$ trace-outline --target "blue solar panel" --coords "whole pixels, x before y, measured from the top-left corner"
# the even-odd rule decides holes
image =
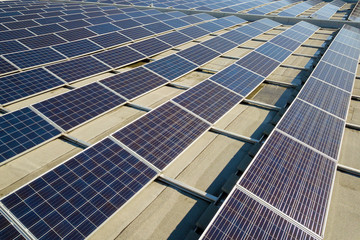
[[[210,32],[215,32],[223,29],[223,27],[214,23],[215,22],[205,22],[207,23],[203,23],[196,25],[199,27]]]
[[[228,111],[242,100],[242,97],[208,80],[206,80],[199,84],[173,99],[173,100],[187,109],[201,117],[209,122],[214,123]]]
[[[170,19],[172,20],[168,20],[164,21],[164,23],[174,28],[180,28],[186,26],[187,26],[190,24],[186,22],[179,19]]]
[[[155,18],[149,16],[145,16],[143,17],[136,18],[133,20],[137,20],[136,21],[141,23],[142,24],[148,24],[156,22],[157,22],[159,21]]]
[[[33,36],[35,35],[26,29],[20,29],[18,30],[13,30],[5,31],[1,32],[0,37],[0,41],[12,40],[15,39],[28,37]]]
[[[123,66],[128,65],[132,63],[143,59],[147,57],[146,56],[141,54],[142,53],[137,52],[126,46],[125,47],[115,48],[117,49],[110,50],[96,54],[95,53],[94,57],[109,65],[114,68],[117,68]]]
[[[209,125],[169,101],[152,111],[113,134],[114,137],[158,168],[162,170],[167,166],[184,150],[208,129]]]
[[[59,37],[53,34],[47,34],[49,35],[45,35],[21,39],[19,41],[31,49],[41,48],[44,47],[60,44],[66,42],[66,41]]]
[[[161,53],[161,52],[166,50],[172,48],[171,46],[155,38],[151,38],[143,41],[134,43],[130,45],[129,46],[134,49],[143,54],[150,57],[151,56]]]
[[[131,39],[126,37],[123,35],[117,32],[113,32],[115,33],[102,34],[104,35],[97,36],[90,38],[90,40],[96,43],[104,48],[106,48],[118,45],[132,41],[131,40]]]
[[[258,53],[256,52],[252,52],[247,55],[235,63],[241,66],[249,69],[256,73],[257,73],[265,77],[266,77],[272,73],[274,69],[276,69],[280,64],[280,62],[274,60]]]
[[[116,31],[121,29],[119,28],[114,25],[110,23],[104,23],[106,24],[95,25],[97,26],[86,27],[90,30],[98,34],[103,34]]]
[[[113,24],[123,29],[126,29],[142,25],[142,24],[132,19],[124,19],[126,20],[122,20],[114,22],[113,23]]]
[[[26,50],[28,49],[23,45],[14,40],[10,41],[0,42],[0,52],[1,56],[3,54],[15,52]]]
[[[257,157],[250,166],[239,184],[254,194],[272,205],[321,236],[325,221],[327,208],[330,196],[332,183],[335,174],[336,166],[335,162],[282,134],[275,131],[266,144],[261,150]]]
[[[360,49],[358,49],[354,47],[349,46],[336,41],[333,41],[330,49],[333,51],[341,53],[346,56],[347,56],[357,59],[360,54]]]
[[[193,15],[196,16],[196,17],[201,19],[204,20],[204,21],[218,19],[208,14],[204,13],[199,13],[201,14],[197,14]]]
[[[219,56],[221,54],[199,44],[178,52],[177,54],[190,61],[198,65],[202,65],[206,63]]]
[[[57,35],[58,35],[65,39],[69,41],[73,41],[88,38],[96,35],[95,33],[85,28],[79,28],[77,29],[69,30],[57,33]]]
[[[63,19],[59,17],[50,17],[48,18],[42,18],[36,19],[34,20],[42,25],[49,24],[64,22],[64,19]]]
[[[27,20],[25,21],[18,21],[6,23],[3,23],[3,25],[4,25],[8,28],[13,30],[16,29],[31,27],[40,25],[32,20]]]
[[[186,17],[181,17],[180,19],[190,23],[191,24],[195,24],[203,21],[202,19],[194,16],[184,16]]]
[[[284,117],[280,122],[277,127],[281,130],[299,140],[337,160],[340,147],[340,145],[345,124],[345,122],[314,107],[300,100],[296,100],[291,106]]]
[[[287,57],[291,55],[292,52],[288,50],[268,42],[269,43],[266,43],[256,49],[256,52],[258,52],[264,55],[276,60],[280,62],[284,61]]]
[[[135,11],[137,12],[130,12],[126,14],[129,15],[129,16],[134,18],[144,16],[146,16],[146,14],[140,11]]]
[[[97,51],[97,50],[101,50],[102,48],[90,41],[86,39],[77,41],[74,42],[66,43],[52,47],[61,53],[68,57],[80,56],[81,55],[86,54]]]
[[[249,36],[254,37],[259,35],[263,33],[263,31],[261,31],[248,25],[244,26],[243,26],[236,29],[235,30],[245,34]]]
[[[243,96],[247,95],[255,89],[259,84],[263,82],[264,79],[265,78],[257,74],[235,64],[233,64],[225,69],[210,77],[210,79],[238,93]]]
[[[174,17],[165,13],[161,13],[161,14],[152,15],[152,17],[157,19],[163,21],[171,19],[175,18]]]
[[[156,23],[154,23],[142,26],[144,27],[144,28],[153,32],[157,34],[160,33],[172,30],[173,28],[169,26],[164,23],[160,22]]]
[[[185,35],[175,31],[156,37],[159,39],[173,46],[174,47],[190,41],[193,39]]]
[[[84,123],[99,115],[124,103],[125,100],[97,83],[93,83],[49,99],[34,105],[35,108],[58,125],[63,129],[67,131]]]
[[[90,18],[100,17],[101,16],[105,16],[106,14],[106,13],[99,11],[95,11],[97,12],[88,12],[83,14]]]
[[[181,30],[179,30],[179,32],[184,34],[194,39],[204,36],[209,34],[211,32],[202,29],[196,26],[192,26]]]
[[[237,25],[231,21],[224,19],[226,18],[220,18],[222,19],[217,19],[212,22],[218,25],[223,27],[221,28],[226,28],[231,27],[235,25]]]
[[[277,36],[271,40],[270,41],[270,42],[287,49],[293,51],[298,48],[301,44],[300,42],[296,41],[284,36],[279,35]]]
[[[4,198],[1,201],[37,239],[85,239],[104,222],[128,201],[158,174],[111,140],[106,138],[43,175]]]
[[[74,14],[70,15],[66,15],[61,17],[65,19],[68,21],[81,19],[85,19],[87,17],[83,14]]]
[[[161,77],[151,72],[143,67],[139,67],[111,77],[110,77],[100,81],[100,82],[128,99],[133,99],[149,91],[154,89],[167,83],[168,81]]]
[[[202,239],[208,240],[215,239],[286,239],[309,240],[316,240],[311,236],[300,228],[250,197],[238,189],[236,187],[231,194],[227,198],[223,205],[212,221],[202,235]]]
[[[110,18],[116,21],[121,20],[128,19],[129,17],[128,15],[124,14],[117,14],[113,15],[109,15],[108,18]]]
[[[108,71],[112,68],[109,67],[92,57],[88,56],[86,57],[80,58],[48,66],[45,68],[58,76],[63,80],[68,82],[72,82],[80,80],[84,78],[88,77],[107,71]]]
[[[0,238],[3,239],[21,240],[25,240],[25,239],[8,219],[0,212]]]
[[[39,49],[26,51],[17,53],[7,54],[3,56],[6,57],[6,58],[17,66],[22,69],[35,66],[53,62],[65,59],[65,57],[59,54],[59,53],[48,47],[47,48],[43,48]]]
[[[355,72],[357,68],[358,62],[359,61],[358,58],[355,59],[345,56],[342,54],[334,52],[329,49],[327,52],[326,50],[326,52],[321,60],[334,65],[338,67],[346,70],[350,72]]]
[[[31,110],[28,108],[24,108],[4,115],[0,117],[0,150],[0,162],[3,162],[38,145],[59,135],[60,131],[58,130]]]
[[[238,46],[234,43],[219,36],[203,42],[201,44],[222,54]]]
[[[153,35],[154,33],[142,27],[134,27],[136,28],[126,29],[119,32],[130,38],[134,40],[139,39]]]
[[[34,27],[29,28],[30,31],[38,35],[46,34],[51,33],[62,31],[66,30],[66,29],[57,24],[49,24],[51,25],[46,25],[42,26]]]
[[[291,39],[299,42],[303,42],[308,39],[308,36],[297,32],[298,31],[294,31],[292,27],[291,29],[286,30],[285,32],[281,33],[281,35],[287,37]]]
[[[176,55],[171,55],[169,56],[161,59],[151,63],[145,65],[145,67],[149,69],[162,76],[168,80],[172,81],[197,68],[197,65],[194,64]]]
[[[0,78],[0,104],[3,104],[11,102],[40,92],[64,85],[64,83],[53,75],[41,68],[33,70],[7,76]]]
[[[91,24],[83,20],[74,20],[76,21],[72,21],[61,23],[59,24],[64,27],[65,27],[65,28],[70,30],[71,29],[79,28],[88,26]]]
[[[221,35],[221,37],[222,37],[231,41],[239,45],[251,39],[251,37],[245,34],[239,32],[235,30],[233,30]]]

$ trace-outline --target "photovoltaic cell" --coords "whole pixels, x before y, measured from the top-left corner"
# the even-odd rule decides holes
[[[89,148],[43,175],[4,198],[1,201],[37,239],[84,239],[120,208],[156,176],[156,172],[134,157],[111,140],[107,138]]]
[[[194,46],[178,52],[177,54],[190,61],[198,65],[202,65],[211,60],[215,58],[220,55],[220,54],[204,46],[198,44]]]
[[[234,43],[219,36],[216,37],[211,39],[203,42],[201,44],[222,54],[238,46]]]
[[[155,38],[151,38],[143,41],[134,43],[129,45],[130,47],[147,56],[152,56],[161,52],[168,49],[172,48],[171,46]]]
[[[278,62],[272,59],[260,54],[256,52],[251,52],[251,53],[247,55],[235,63],[241,66],[249,69],[265,77],[266,77],[276,68],[280,65],[280,62]]]
[[[165,84],[169,81],[151,72],[143,67],[139,67],[111,77],[110,77],[100,81],[100,82],[128,99],[132,99],[141,95],[147,92]]]
[[[48,47],[47,48],[43,48],[39,49],[26,51],[17,53],[7,54],[3,56],[6,57],[6,58],[17,66],[22,69],[35,66],[53,62],[60,60],[65,59],[65,57],[59,54],[59,53]]]
[[[317,78],[328,83],[350,92],[352,91],[353,81],[354,83],[355,74],[342,69],[336,67],[321,61],[319,61],[321,62],[317,65],[315,70],[313,71],[312,76]]]
[[[95,33],[85,28],[79,28],[77,29],[69,30],[58,33],[56,34],[58,35],[65,39],[69,41],[73,41],[77,40],[91,37],[96,35]]]
[[[146,56],[126,46],[125,47],[115,48],[117,49],[110,50],[93,55],[96,58],[104,62],[114,68],[117,68],[140,60],[146,58]]]
[[[51,125],[46,121],[39,116],[28,107],[6,114],[0,117],[0,162],[3,162],[31,148],[59,135],[61,132]]]
[[[311,77],[307,81],[301,92],[298,97],[316,106],[337,116],[341,118],[345,119],[348,108],[349,101],[351,94],[320,81],[315,79]]]
[[[236,92],[243,96],[245,96],[251,92],[257,86],[264,80],[264,77],[256,74],[240,66],[233,64],[225,69],[210,77],[210,79]]]
[[[176,55],[171,55],[169,56],[161,59],[151,63],[146,64],[145,67],[164,77],[165,78],[170,81],[174,80],[179,77],[197,68],[198,66]]]
[[[179,32],[184,34],[194,39],[204,36],[210,33],[210,32],[207,31],[200,28],[196,26],[192,26],[181,30],[179,30]]]
[[[173,99],[177,103],[206,120],[212,123],[214,123],[228,111],[242,100],[242,97],[212,82],[208,80],[206,80]]]
[[[0,238],[3,239],[21,240],[25,240],[25,239],[16,229],[4,216],[0,211]]]
[[[121,104],[125,102],[125,100],[97,83],[93,83],[49,99],[34,105],[35,108],[58,125],[65,130],[69,130]]]
[[[201,238],[206,240],[215,239],[281,239],[314,240],[315,239],[295,225],[269,209],[236,188],[235,188],[233,192],[228,196],[220,211],[203,234]]]
[[[162,170],[167,166],[183,151],[202,134],[208,129],[209,125],[196,117],[170,102],[168,102],[152,111],[113,134],[113,136],[138,154],[161,170]]]
[[[291,55],[292,52],[288,50],[273,44],[269,42],[266,43],[256,49],[256,52],[258,52],[264,55],[276,60],[280,62],[284,61],[287,57]]]
[[[335,159],[337,159],[340,147],[342,137],[342,133],[344,129],[345,122],[314,107],[313,107],[306,103],[299,100],[296,100],[291,106],[284,117],[280,122],[277,127],[279,129],[301,141],[318,150]]]
[[[105,65],[99,61],[89,56],[80,58],[48,66],[45,68],[58,76],[63,80],[68,82],[72,82],[101,73],[107,71],[111,69],[110,67]]]
[[[12,40],[10,41],[0,42],[0,52],[1,56],[3,54],[15,52],[26,50],[29,48],[27,48],[21,44],[14,40]]]
[[[7,76],[0,78],[0,104],[8,103],[46,90],[63,85],[64,83],[60,80],[45,70],[41,68]]]
[[[332,182],[335,174],[336,166],[335,162],[317,153],[303,145],[280,133],[275,131],[265,146],[264,146],[239,183],[240,185],[305,226],[321,236],[325,220],[327,207],[330,197]]]
[[[159,39],[173,46],[174,47],[190,41],[193,39],[181,33],[175,31],[156,37]]]
[[[232,30],[226,33],[220,36],[231,41],[239,45],[251,39],[251,37],[242,33],[239,32],[235,30]]]
[[[119,32],[126,36],[132,39],[133,40],[139,39],[153,35],[154,33],[142,27],[134,27],[136,28],[126,29]]]
[[[75,42],[66,43],[52,47],[55,49],[66,56],[69,57],[79,56],[85,54],[97,51],[103,49],[94,43],[86,39],[82,39],[84,40],[75,41]]]
[[[21,39],[19,41],[31,49],[46,47],[59,44],[66,42],[66,41],[53,34],[47,34],[49,35],[45,35]]]

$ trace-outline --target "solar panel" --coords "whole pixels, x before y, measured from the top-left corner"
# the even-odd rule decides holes
[[[124,19],[126,20],[122,20],[114,22],[113,23],[113,24],[123,29],[126,29],[142,25],[142,24],[132,19]]]
[[[45,68],[58,76],[63,80],[67,82],[72,82],[80,80],[84,78],[92,76],[110,70],[111,68],[90,56],[80,58],[48,66]]]
[[[151,63],[146,64],[145,67],[162,76],[167,79],[167,80],[172,81],[197,68],[198,66],[174,54]]]
[[[351,94],[320,81],[310,77],[298,97],[301,99],[306,101],[316,106],[337,116],[341,118],[345,119],[346,117],[349,101]]]
[[[280,46],[287,49],[291,51],[293,51],[298,48],[301,44],[302,43],[293,40],[287,37],[280,35],[277,36],[271,40],[270,41],[270,42]]]
[[[148,24],[156,22],[157,22],[159,21],[155,18],[148,16],[143,16],[145,17],[140,17],[133,19],[136,20],[138,22],[140,22],[142,24]]]
[[[121,29],[119,28],[114,25],[110,23],[104,23],[106,24],[94,25],[96,26],[86,27],[90,30],[98,34],[103,34],[116,31]]]
[[[312,76],[317,78],[328,83],[350,92],[352,91],[353,84],[355,76],[355,74],[326,63],[321,61],[320,61],[316,67],[317,68],[313,71]]]
[[[1,32],[0,37],[0,41],[12,40],[15,39],[28,37],[33,36],[35,35],[26,29],[19,29],[17,30],[13,30],[5,31]]]
[[[229,20],[227,20],[224,18],[219,18],[221,19],[217,19],[212,22],[218,25],[223,27],[221,28],[226,28],[231,27],[237,24],[235,24],[235,23]]]
[[[291,39],[299,42],[303,42],[308,39],[309,36],[302,34],[298,33],[298,32],[293,30],[293,28],[287,30],[280,34],[283,36],[287,37]]]
[[[172,20],[168,20],[164,21],[164,23],[172,27],[173,28],[180,28],[186,26],[187,26],[190,24],[186,22],[179,19],[170,19]]]
[[[153,32],[156,34],[172,30],[173,28],[164,23],[160,22],[156,22],[158,23],[154,23],[142,26],[144,27],[144,28]]]
[[[223,29],[223,27],[214,23],[215,22],[205,22],[207,23],[202,23],[198,25],[197,26],[210,32],[215,32]]]
[[[203,21],[203,20],[197,17],[193,16],[187,16],[179,18],[184,21],[189,22],[191,24],[195,24]]]
[[[32,20],[27,20],[25,21],[20,21],[5,23],[3,23],[6,27],[13,30],[16,29],[31,27],[40,25]]]
[[[96,58],[109,65],[114,68],[117,68],[122,66],[127,65],[140,60],[146,58],[146,56],[141,54],[142,53],[137,52],[126,46],[122,47],[111,50],[106,51],[93,55]]]
[[[175,31],[156,37],[159,39],[173,46],[174,47],[190,41],[193,39],[181,33]]]
[[[67,29],[72,29],[85,27],[90,25],[91,24],[83,20],[74,20],[76,21],[71,21],[60,23],[59,24]]]
[[[193,15],[196,16],[196,17],[201,19],[205,21],[209,20],[213,20],[218,19],[208,14],[204,13],[200,13],[198,14]]]
[[[280,64],[280,62],[274,60],[258,53],[256,52],[252,52],[247,55],[235,63],[237,64],[263,76],[266,77],[272,73],[274,69],[276,69]]]
[[[202,42],[201,44],[222,54],[238,46],[234,43],[221,37],[220,35],[209,40]]]
[[[0,212],[0,238],[3,239],[24,240],[26,240],[19,232],[9,220]]]
[[[107,16],[107,17],[112,19],[116,21],[130,18],[131,17],[125,14],[113,14],[115,15],[111,15]]]
[[[0,52],[1,56],[3,54],[15,52],[26,50],[29,49],[25,47],[25,46],[14,40],[9,41],[1,42],[0,43]]]
[[[31,49],[46,47],[59,44],[66,42],[66,41],[53,34],[49,34],[47,35],[38,36],[22,39],[19,40],[19,41]]]
[[[85,28],[79,28],[77,29],[69,30],[57,33],[57,34],[68,41],[74,41],[76,40],[88,38],[96,35],[95,33]]]
[[[38,35],[53,33],[66,30],[66,29],[57,24],[50,24],[48,25],[40,26],[28,28],[28,30],[29,30],[34,33]]]
[[[0,162],[3,162],[38,145],[59,135],[61,132],[47,122],[27,107],[22,109],[6,114],[0,117],[0,133],[1,131],[0,140]]]
[[[183,151],[193,142],[208,129],[209,125],[169,101],[152,111],[113,134],[114,137],[148,161],[161,170],[162,170],[167,166]]]
[[[104,48],[106,48],[118,45],[129,42],[132,40],[128,38],[121,34],[117,32],[113,32],[113,33],[104,34],[99,36],[97,36],[90,38],[90,40],[96,43]]]
[[[219,56],[220,54],[206,47],[199,44],[178,52],[177,54],[190,61],[198,65],[202,65]]]
[[[94,43],[86,39],[82,39],[84,40],[75,41],[75,42],[66,43],[52,47],[61,53],[68,57],[80,56],[81,55],[86,54],[97,51],[103,49]]]
[[[205,231],[200,239],[204,240],[211,239],[286,239],[309,240],[316,240],[313,237],[305,232],[300,228],[281,216],[277,214],[236,188],[231,193],[227,198],[213,220]]]
[[[357,67],[359,59],[357,57],[356,59],[350,58],[339,53],[334,52],[329,49],[326,52],[321,60],[334,65],[338,67],[346,70],[350,72],[356,72]]]
[[[172,100],[194,113],[206,120],[212,123],[214,123],[228,111],[242,100],[242,97],[208,80],[206,80],[201,83],[193,87],[182,94]]]
[[[265,78],[257,74],[235,64],[234,64],[221,71],[210,77],[210,79],[238,93],[243,96],[247,95],[255,89],[259,84],[263,82],[264,79]]]
[[[277,126],[281,130],[299,140],[335,159],[337,159],[340,145],[344,128],[345,122],[314,107],[313,107],[306,103],[299,100],[296,100],[291,106],[287,113]]]
[[[47,90],[64,85],[64,82],[63,82],[45,70],[41,68],[39,69],[32,70],[11,75],[0,78],[0,104],[10,103],[10,102]]]
[[[276,131],[264,146],[239,183],[240,185],[305,226],[321,236],[328,203],[330,199],[331,188],[337,164],[333,161]]]
[[[356,48],[346,45],[336,41],[333,41],[330,48],[333,51],[341,53],[346,56],[356,59],[357,59],[360,54],[360,50]]]
[[[143,67],[139,67],[111,77],[110,77],[100,81],[100,82],[128,99],[133,99],[149,91],[154,89],[167,83],[168,81],[161,77],[151,72]]]
[[[292,52],[288,50],[273,44],[269,42],[266,43],[256,49],[256,52],[258,52],[262,54],[280,62],[283,62],[287,57],[291,55]]]
[[[130,12],[126,14],[129,15],[129,16],[134,18],[144,16],[146,16],[146,14],[140,11],[135,11],[137,12]]]
[[[95,12],[90,12],[84,13],[84,15],[90,18],[101,17],[99,16],[104,16],[107,14],[101,11],[97,11]]]
[[[85,239],[105,221],[128,201],[156,176],[156,172],[137,159],[111,140],[106,138],[43,175],[4,198],[1,201],[37,239],[57,239],[61,238],[76,239]]]
[[[221,35],[221,37],[222,37],[231,41],[239,45],[251,39],[251,37],[245,34],[239,32],[235,30],[232,30],[228,32]]]
[[[166,13],[176,18],[183,17],[184,16],[188,16],[186,14],[178,11],[172,11],[174,12],[170,12]]]
[[[140,39],[146,37],[153,35],[154,33],[142,27],[134,27],[136,28],[126,29],[119,32],[130,38],[134,40]]]
[[[82,19],[88,18],[83,14],[73,14],[71,15],[65,15],[61,17],[65,19],[68,21]]]
[[[251,37],[254,37],[259,35],[263,33],[263,32],[259,30],[248,25],[244,26],[243,26],[236,29],[235,30],[245,34]]]
[[[63,19],[59,17],[55,16],[55,17],[42,18],[36,19],[34,20],[38,23],[42,25],[49,24],[64,22],[64,19]]]
[[[159,20],[163,21],[171,19],[175,18],[174,17],[169,15],[165,13],[163,13],[154,15],[151,16]]]
[[[181,30],[179,30],[179,32],[184,34],[194,39],[204,36],[209,34],[210,32],[207,31],[200,28],[196,26],[192,26]]]
[[[134,43],[129,45],[130,47],[143,54],[146,56],[150,56],[149,57],[162,52],[173,47],[155,38],[151,38],[143,41]]]
[[[59,53],[48,47],[47,48],[43,48],[39,49],[26,51],[17,53],[7,54],[3,56],[21,69],[25,69],[26,68],[44,64],[53,62],[65,59],[65,57],[59,54]]]
[[[87,85],[49,99],[34,105],[35,108],[58,125],[63,129],[67,131],[74,128],[107,111],[124,103],[125,100],[97,83],[93,83],[88,85]]]

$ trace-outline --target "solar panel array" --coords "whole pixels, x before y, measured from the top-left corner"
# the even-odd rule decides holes
[[[356,22],[359,22],[360,20],[360,6],[358,1],[357,3],[352,10],[352,11],[349,16],[348,19],[348,20]]]
[[[280,237],[299,239],[312,239],[323,238],[325,221],[329,205],[339,152],[345,126],[346,113],[348,109],[357,66],[360,54],[341,55],[347,52],[353,47],[359,49],[360,45],[360,33],[358,29],[345,25],[339,32],[301,90],[298,96],[289,108],[244,173],[224,204],[215,216],[203,234],[202,239],[214,237],[219,238],[240,238],[249,234],[249,225],[245,224],[247,211],[258,212],[256,205],[284,218],[301,231],[289,237],[287,232],[282,232]],[[259,221],[252,221],[251,227],[263,229],[262,234],[271,234],[264,229],[276,229],[279,221],[274,221],[269,218]],[[334,54],[334,58],[339,57],[352,58],[356,61],[349,61],[345,69],[339,63],[326,64],[328,53]],[[343,75],[345,79],[337,77]],[[323,74],[328,71],[332,74]]]
[[[344,1],[340,0],[335,0],[327,4],[322,7],[317,11],[310,16],[310,17],[314,18],[323,19],[330,19],[345,3]]]
[[[309,1],[304,1],[299,3],[278,13],[278,17],[279,16],[296,17],[297,16],[309,9],[322,2],[321,0],[307,0]]]

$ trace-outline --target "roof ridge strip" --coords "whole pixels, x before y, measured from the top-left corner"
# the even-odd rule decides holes
[[[194,113],[188,109],[184,107],[177,103],[178,102],[173,101],[173,99],[169,99],[171,100],[167,101],[175,105],[185,111],[197,118],[203,121],[209,125],[212,126],[213,124],[207,120],[198,115]]]
[[[277,208],[251,192],[237,183],[234,187],[242,192],[252,199],[256,201],[273,212],[274,213],[285,219],[289,222],[298,227],[302,230],[310,235],[316,239],[320,240],[323,239],[322,237],[311,230],[294,219],[287,215]]]
[[[14,214],[12,214],[10,210],[0,201],[0,212],[12,225],[24,238],[29,240],[36,239],[33,235],[20,221]]]

